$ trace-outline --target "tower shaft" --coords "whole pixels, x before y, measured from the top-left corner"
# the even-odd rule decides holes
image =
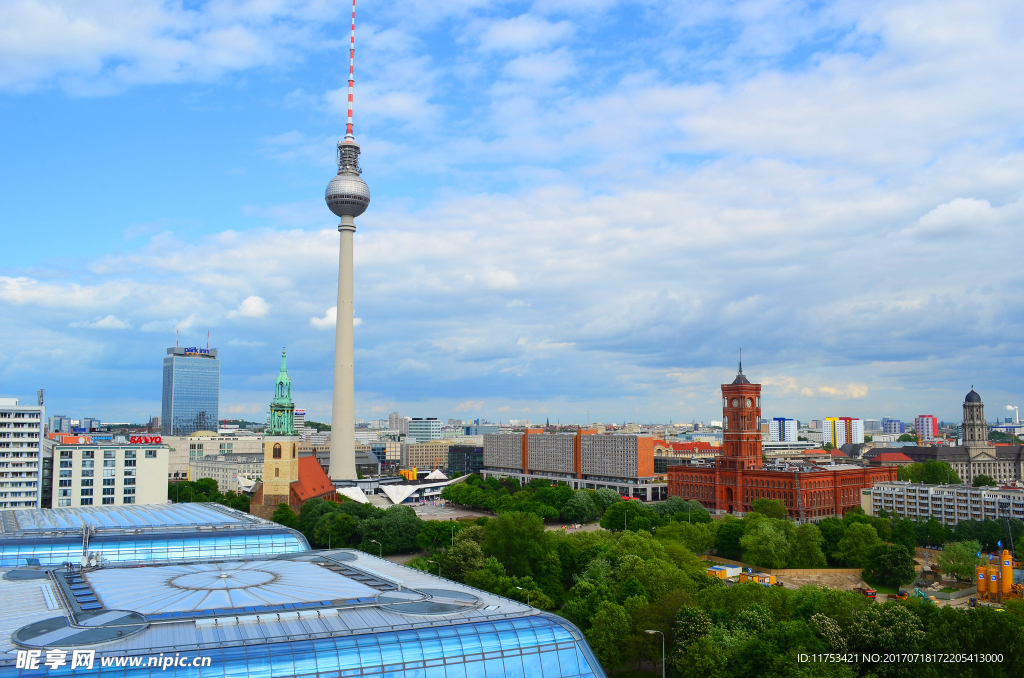
[[[339,226],[340,238],[335,354],[332,412],[332,429],[330,450],[329,475],[332,480],[353,480],[357,478],[355,466],[354,411],[354,361],[353,240],[355,230],[354,219],[343,215]]]

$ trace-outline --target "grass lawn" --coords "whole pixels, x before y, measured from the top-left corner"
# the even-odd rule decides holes
[[[875,589],[878,596],[889,594],[898,594],[899,590],[896,588],[883,585],[877,585],[867,582],[870,587]]]

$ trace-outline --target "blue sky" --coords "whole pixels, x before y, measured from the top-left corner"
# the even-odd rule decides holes
[[[373,200],[356,233],[356,416],[371,419],[396,409],[410,416],[581,421],[718,419],[718,385],[732,377],[739,346],[749,375],[764,384],[766,416],[958,417],[963,396],[973,384],[984,397],[990,420],[1021,401],[1023,315],[1018,247],[1024,210],[1024,7],[1015,2],[698,2],[361,0],[357,20],[356,134]],[[210,342],[222,352],[222,417],[263,418],[282,346],[287,346],[297,404],[321,421],[329,417],[338,236],[322,195],[333,172],[333,144],[343,134],[348,4],[318,0],[215,0],[204,2],[12,0],[0,7],[0,186],[5,251],[0,266],[0,394],[26,397],[46,387],[50,412],[139,421],[159,412],[161,358],[179,329],[183,344]]]

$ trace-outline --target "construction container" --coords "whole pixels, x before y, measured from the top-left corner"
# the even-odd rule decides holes
[[[738,567],[733,567],[721,565],[716,565],[708,568],[707,575],[722,579],[726,579],[730,577],[735,577],[741,575],[742,568]]]
[[[1004,549],[1000,555],[1001,564],[1000,579],[1002,596],[1006,597],[1010,593],[1013,580],[1012,556],[1008,550]]]

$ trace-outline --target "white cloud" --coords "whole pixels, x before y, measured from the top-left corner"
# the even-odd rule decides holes
[[[109,315],[92,321],[77,321],[69,323],[68,327],[75,328],[112,329],[127,329],[131,327],[130,323],[113,315]]]
[[[316,329],[320,330],[335,329],[337,322],[337,305],[327,309],[322,318],[317,317],[313,317],[309,319],[310,326]]]
[[[251,295],[244,299],[235,310],[229,311],[226,317],[230,319],[239,317],[244,318],[261,318],[266,316],[270,310],[270,305],[260,296]]]
[[[557,41],[563,40],[571,36],[574,30],[573,25],[568,21],[552,22],[544,18],[528,14],[524,14],[514,18],[495,20],[483,27],[479,37],[481,50],[501,50],[524,51],[545,47]]]

